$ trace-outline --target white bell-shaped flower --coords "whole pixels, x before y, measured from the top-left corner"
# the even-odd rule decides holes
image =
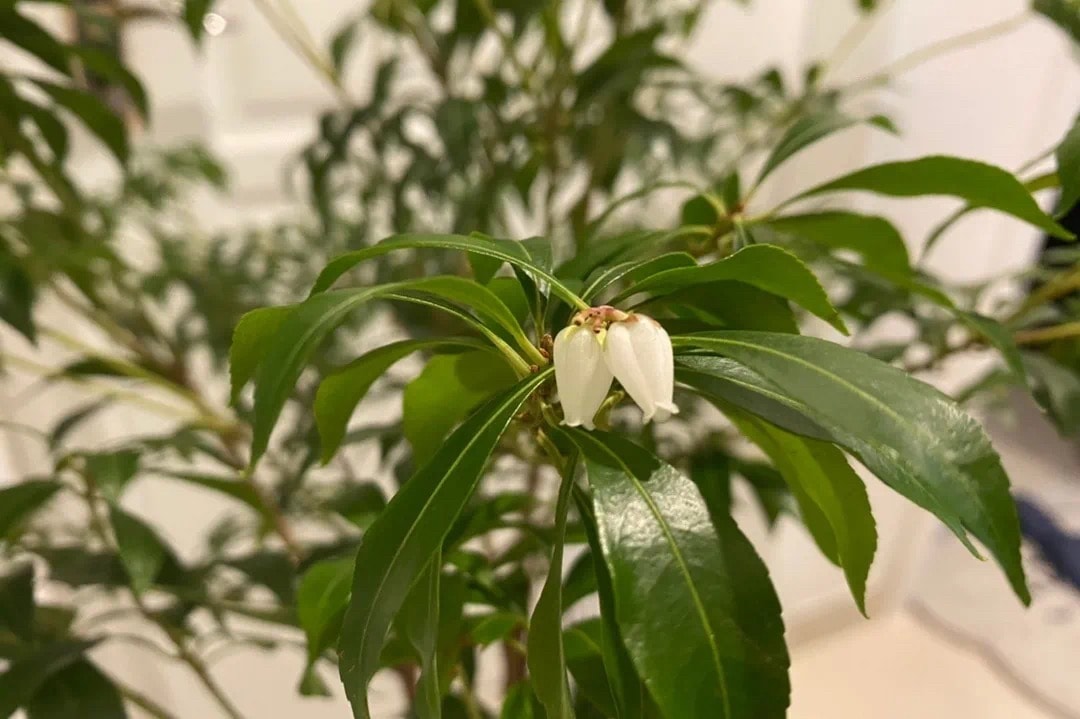
[[[609,370],[644,413],[644,421],[656,420],[662,421],[679,412],[673,401],[673,350],[669,336],[660,324],[651,318],[640,314],[632,314],[624,320],[612,322],[608,328],[604,344],[604,357]]]
[[[595,428],[593,419],[610,390],[613,378],[605,362],[601,343],[603,330],[596,331],[592,326],[571,325],[559,332],[554,341],[553,356],[557,389],[564,414],[564,424],[573,427],[582,426],[591,430]]]

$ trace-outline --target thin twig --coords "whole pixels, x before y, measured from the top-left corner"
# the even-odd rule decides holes
[[[843,89],[845,94],[858,93],[886,83],[894,77],[912,70],[927,62],[960,49],[979,44],[1014,31],[1031,19],[1031,14],[1025,10],[1021,14],[978,29],[947,38],[911,52],[890,64],[872,76],[856,82]]]
[[[1048,327],[1019,331],[1015,333],[1014,338],[1018,345],[1029,345],[1042,344],[1064,339],[1080,336],[1080,321],[1074,321]]]

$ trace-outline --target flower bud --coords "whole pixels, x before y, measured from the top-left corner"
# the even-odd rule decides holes
[[[564,328],[554,339],[553,356],[557,389],[564,414],[564,424],[572,427],[583,426],[588,429],[595,429],[593,419],[607,395],[612,383],[612,375],[605,363],[602,346],[603,330],[589,326],[575,325]]]
[[[673,401],[673,348],[667,332],[652,318],[639,314],[631,314],[625,320],[612,322],[607,330],[603,351],[607,367],[643,412],[645,421],[655,420],[662,421],[679,412]]]

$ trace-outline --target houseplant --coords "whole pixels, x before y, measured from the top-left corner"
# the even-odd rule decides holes
[[[102,670],[86,652],[102,642],[137,641],[188,667],[228,716],[243,716],[207,666],[220,647],[247,643],[288,651],[287,640],[237,628],[238,618],[274,625],[304,644],[303,694],[324,694],[335,663],[356,716],[367,716],[367,683],[378,669],[396,672],[417,716],[783,716],[788,702],[787,657],[779,606],[764,567],[729,515],[732,477],[748,482],[769,517],[794,511],[827,557],[842,568],[860,609],[877,538],[864,489],[849,456],[998,561],[1017,596],[1027,598],[1007,477],[981,429],[952,400],[909,375],[959,351],[997,352],[1001,368],[963,394],[977,396],[1003,384],[1029,386],[1066,433],[1076,422],[1075,261],[1041,269],[1026,295],[992,317],[973,312],[976,298],[913,267],[902,239],[887,220],[838,209],[805,213],[783,206],[747,213],[747,202],[770,172],[818,139],[863,122],[892,132],[888,118],[851,115],[849,95],[888,80],[888,72],[851,88],[832,85],[826,67],[812,66],[794,89],[775,71],[732,85],[687,69],[670,49],[693,32],[700,7],[592,1],[568,21],[553,3],[375,2],[320,48],[274,3],[259,5],[339,97],[296,163],[312,212],[296,221],[192,242],[202,232],[181,210],[191,185],[224,184],[223,170],[198,147],[130,155],[127,116],[150,106],[136,77],[107,51],[50,35],[21,1],[3,9],[2,36],[59,74],[4,74],[4,181],[16,199],[2,233],[0,316],[28,341],[74,350],[74,361],[46,367],[16,338],[5,339],[5,368],[38,371],[48,382],[91,381],[99,394],[46,429],[9,423],[11,431],[39,435],[54,464],[1,490],[0,535],[4,536],[1,708],[37,716],[73,716],[64,693],[102,717],[125,715],[125,703],[162,717],[170,710]],[[852,189],[904,197],[945,194],[1017,217],[1055,236],[1069,235],[1032,200],[1032,192],[1060,187],[1062,213],[1079,197],[1076,129],[1054,142],[1058,172],[1029,178],[958,157],[890,162],[808,187],[801,199]],[[207,536],[202,560],[183,561],[152,526],[123,505],[131,483],[168,479],[215,491],[238,509]],[[653,366],[636,385],[626,359],[585,365],[642,316],[658,320],[673,340],[677,417],[646,424],[623,390],[650,412],[667,378]],[[90,448],[74,441],[79,425],[124,402],[179,415],[169,431]],[[106,195],[87,192],[66,162],[67,121],[83,124],[122,163],[122,182]],[[854,333],[890,311],[909,318],[917,346],[848,348],[798,333],[805,316]],[[351,98],[341,72],[358,33],[393,37],[400,48],[379,65],[370,98]],[[502,707],[482,706],[473,695],[478,646],[502,645],[506,695]],[[89,344],[34,314],[40,298],[59,302],[107,339]],[[346,453],[363,446],[402,487],[390,497]],[[158,259],[150,268],[130,261],[120,240],[132,226],[151,239]],[[605,343],[562,355],[558,335],[574,324],[606,333]],[[658,228],[645,202],[661,190],[680,190],[678,220]],[[362,421],[368,394],[402,401],[401,422]],[[77,5],[74,10],[105,38],[133,16]],[[361,353],[355,349],[374,322],[397,330],[403,339]],[[563,609],[595,594],[601,616],[563,627]],[[1073,5],[1039,2],[1035,9],[1075,33]],[[182,16],[198,42],[210,3],[188,2]],[[74,587],[78,601],[36,601],[42,586]],[[406,381],[389,369],[412,354],[423,358],[423,370]],[[411,87],[397,70],[406,61],[422,63],[425,85]],[[199,374],[203,364],[231,374],[231,393]],[[611,40],[586,58],[578,50],[602,28]],[[132,616],[142,629],[133,636],[112,623]],[[601,367],[609,368],[623,387],[608,394]],[[538,237],[507,239],[523,221]],[[566,414],[601,430],[565,427]]]

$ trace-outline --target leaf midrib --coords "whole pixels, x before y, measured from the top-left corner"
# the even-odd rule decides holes
[[[856,394],[868,399],[871,403],[880,407],[901,426],[911,425],[916,429],[915,433],[929,440],[928,447],[937,443],[935,437],[922,425],[907,422],[888,405],[845,379],[799,357],[764,345],[757,345],[726,338],[709,337],[701,339],[740,346],[785,358],[794,363],[802,365],[827,378],[831,378],[837,383],[848,388]],[[981,497],[973,489],[971,480],[963,470],[953,473],[961,478],[960,485],[968,496],[980,510],[998,547],[1004,546],[996,525],[989,517]],[[927,485],[919,476],[911,475],[925,489]]]
[[[453,473],[487,430],[494,424],[501,411],[507,404],[511,404],[521,395],[527,395],[554,370],[549,368],[542,371],[516,393],[507,399],[500,407],[500,412],[494,412],[482,426],[470,439],[464,448],[443,475],[444,479]],[[385,571],[381,575],[370,605],[375,606],[382,595],[390,567],[394,566],[419,523],[420,518],[424,516],[440,491],[437,489],[430,493],[400,542],[395,549]],[[374,612],[369,610],[362,628],[361,639],[367,637]],[[367,689],[366,679],[361,691],[365,714],[369,715],[367,707]],[[361,651],[357,665],[358,669],[363,658]],[[440,480],[439,489],[444,484]]]
[[[631,480],[636,490],[648,506],[662,532],[683,575],[701,622],[709,639],[709,645],[721,687],[724,705],[724,716],[731,718],[730,700],[726,675],[720,657],[719,648],[703,602],[697,591],[692,575],[679,547],[667,524],[651,496],[644,488],[638,478],[620,457],[605,445],[580,431],[579,436],[586,437],[614,460]]]

